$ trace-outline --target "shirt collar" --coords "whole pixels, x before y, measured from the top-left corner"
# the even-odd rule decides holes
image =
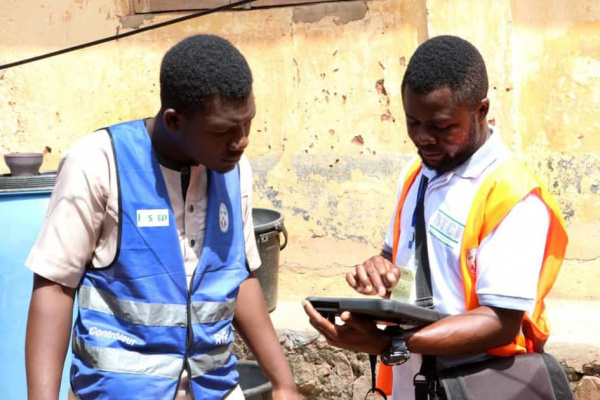
[[[462,178],[475,178],[481,175],[485,169],[498,159],[505,147],[500,137],[500,134],[498,129],[490,125],[490,135],[484,144],[466,161],[452,170],[443,175],[449,178],[454,175],[456,175]],[[431,180],[437,176],[437,172],[423,165],[422,173]]]
[[[467,161],[455,168],[454,173],[463,178],[474,178],[480,176],[487,167],[488,167],[500,157],[501,151],[504,147],[500,137],[499,130],[492,126],[489,126],[490,134],[486,141]]]

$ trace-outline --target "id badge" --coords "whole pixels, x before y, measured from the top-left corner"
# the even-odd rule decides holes
[[[412,292],[415,280],[416,271],[408,268],[400,267],[400,277],[397,284],[393,289],[391,296],[392,300],[408,303]]]

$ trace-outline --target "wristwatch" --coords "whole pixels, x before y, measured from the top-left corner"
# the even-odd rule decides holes
[[[383,351],[380,356],[381,361],[386,365],[391,366],[403,364],[410,359],[410,353],[406,346],[404,330],[396,326],[389,326],[384,330],[391,331],[392,345]]]

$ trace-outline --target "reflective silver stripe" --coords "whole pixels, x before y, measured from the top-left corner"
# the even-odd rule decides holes
[[[233,347],[233,343],[213,350],[208,353],[195,356],[189,358],[189,362],[191,370],[191,376],[194,378],[203,375],[207,372],[221,367],[226,364],[231,356]]]
[[[124,320],[137,324],[148,326],[186,326],[187,317],[186,305],[151,303],[144,303],[127,300],[121,300],[104,291],[85,285],[80,287],[78,295],[78,302],[80,307],[112,315]]]
[[[158,376],[173,379],[178,379],[184,365],[183,358],[164,355],[149,355],[121,349],[89,346],[85,345],[81,339],[74,337],[72,343],[72,349],[81,359],[95,369],[104,371],[142,375]]]
[[[204,323],[213,323],[233,317],[236,305],[236,301],[235,299],[228,302],[192,302],[191,307],[191,324]]]
[[[119,299],[106,292],[90,286],[82,285],[78,292],[78,305],[83,308],[112,315],[135,324],[150,326],[175,326],[182,327],[187,326],[187,308],[185,304],[175,304],[145,303]],[[235,300],[225,302],[192,302],[191,307],[192,311],[191,320],[192,324],[203,323],[212,323],[232,317],[235,310]]]

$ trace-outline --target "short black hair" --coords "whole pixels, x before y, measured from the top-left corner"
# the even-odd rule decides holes
[[[469,42],[456,36],[445,35],[432,38],[426,41],[419,46],[409,61],[402,83],[402,94],[406,85],[416,93],[425,94],[444,87],[450,87],[454,100],[461,104],[476,106],[487,96],[488,88],[488,78],[485,63],[479,51]]]
[[[164,56],[161,64],[160,77],[160,93],[162,109],[172,108],[181,113],[189,115],[195,112],[205,112],[209,104],[204,101],[218,97],[229,99],[245,99],[252,91],[252,73],[246,60],[239,50],[232,45],[228,40],[214,35],[201,34],[186,38],[171,48]]]

